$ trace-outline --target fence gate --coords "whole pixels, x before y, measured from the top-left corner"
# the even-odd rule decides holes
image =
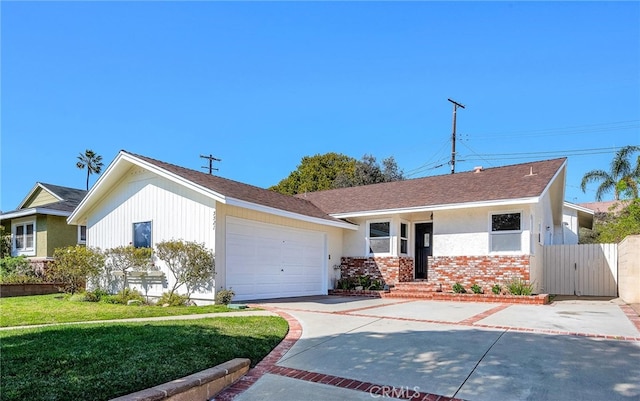
[[[543,247],[543,270],[544,292],[551,294],[562,295],[601,296],[617,296],[617,244],[582,244],[578,245],[552,245]]]

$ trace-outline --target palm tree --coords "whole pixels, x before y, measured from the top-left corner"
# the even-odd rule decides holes
[[[103,165],[101,156],[96,154],[94,151],[87,149],[84,154],[80,153],[78,157],[78,161],[75,165],[80,169],[87,168],[87,176],[86,185],[87,191],[89,188],[89,180],[90,174],[94,173],[98,174],[101,172]]]
[[[640,157],[636,160],[636,165],[633,169],[629,158],[635,152],[640,151],[640,146],[629,145],[619,149],[612,162],[610,173],[603,170],[593,170],[586,173],[583,177],[581,184],[582,191],[586,193],[586,187],[589,182],[601,182],[596,191],[596,200],[601,202],[603,194],[613,190],[615,201],[620,200],[620,193],[626,193],[634,198],[638,198],[638,179],[640,179]]]

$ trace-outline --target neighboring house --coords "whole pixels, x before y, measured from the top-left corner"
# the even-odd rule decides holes
[[[193,295],[195,299],[212,300],[216,289],[232,289],[241,300],[325,294],[340,274],[366,274],[383,279],[389,285],[407,281],[422,280],[429,285],[447,290],[457,281],[488,286],[517,277],[527,280],[538,277],[541,269],[532,261],[541,246],[574,241],[565,234],[564,189],[567,159],[558,159],[445,175],[289,196],[130,153],[122,150],[68,219],[70,224],[87,226],[88,245],[104,249],[129,244],[152,247],[161,240],[180,239],[199,242],[215,252],[217,274],[211,287]],[[589,210],[575,210],[577,224],[591,224]],[[147,288],[149,295],[156,296],[167,290],[169,282]]]
[[[37,182],[31,190],[15,210],[0,214],[0,224],[11,231],[11,256],[25,255],[35,262],[51,259],[56,248],[85,243],[86,239],[86,227],[67,224],[66,220],[88,192],[84,190]]]

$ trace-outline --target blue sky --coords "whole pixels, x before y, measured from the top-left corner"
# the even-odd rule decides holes
[[[1,2],[1,211],[13,210],[37,181],[83,189],[86,175],[75,167],[76,156],[88,148],[103,156],[106,165],[123,149],[197,170],[207,163],[198,156],[209,153],[223,160],[215,165],[220,176],[262,187],[273,186],[296,169],[302,157],[336,151],[358,159],[368,153],[380,160],[392,155],[409,178],[450,173],[452,98],[467,107],[458,110],[456,171],[568,156],[567,201],[592,202],[596,186],[584,193],[578,188],[585,171],[608,168],[617,147],[640,144],[640,6],[638,2],[84,2]]]

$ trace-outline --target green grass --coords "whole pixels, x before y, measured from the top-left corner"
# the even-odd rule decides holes
[[[199,319],[188,321],[171,321],[140,323],[97,323],[8,330],[0,331],[0,379],[2,400],[106,400],[150,387],[191,374],[237,357],[250,358],[253,366],[270,352],[285,336],[288,328],[287,321],[279,317],[239,317]]]
[[[4,298],[0,298],[0,327],[91,321],[116,319],[186,315],[225,312],[232,311],[223,305],[198,306],[184,307],[138,306],[130,306],[97,302],[72,302],[61,298],[61,294],[52,294],[50,295]]]

